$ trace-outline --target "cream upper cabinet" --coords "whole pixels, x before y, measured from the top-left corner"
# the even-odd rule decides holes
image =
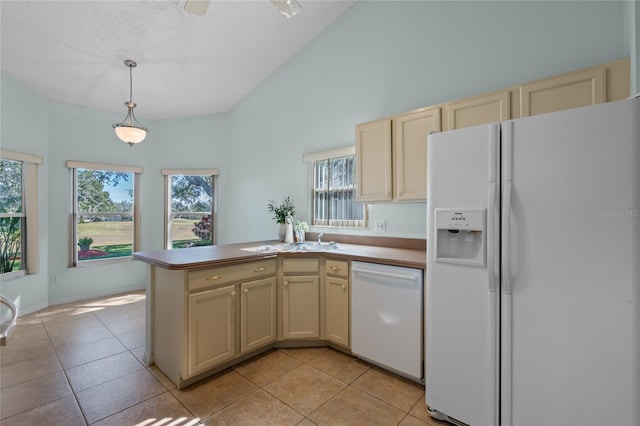
[[[504,90],[451,102],[446,104],[447,120],[447,130],[455,129],[507,120],[511,118],[511,90]]]
[[[236,287],[232,285],[191,294],[188,297],[189,310],[188,319],[188,377],[205,371],[218,364],[231,359],[235,356],[235,343]],[[177,299],[174,303],[181,303]]]
[[[427,180],[426,175],[427,153],[427,136],[430,131],[441,131],[441,119],[440,108],[428,108],[398,116],[393,119],[393,129],[394,189],[393,198],[400,201],[421,201],[426,200],[426,192]]]
[[[326,339],[333,343],[339,344],[347,348],[350,347],[349,333],[350,323],[350,307],[349,262],[327,259],[326,261],[325,288],[325,309],[324,314]]]
[[[520,116],[523,117],[602,103],[606,102],[606,70],[604,66],[565,74],[525,84],[520,86]]]
[[[356,125],[356,156],[358,200],[362,202],[371,201],[392,201],[392,166],[391,125],[391,119],[383,119]]]
[[[429,131],[441,131],[441,110],[438,106],[414,111],[394,117],[356,125],[356,150],[358,181],[358,200],[366,202],[377,201],[426,201],[426,159],[427,151],[426,142]]]
[[[275,341],[277,337],[276,330],[276,277],[271,277],[240,284],[241,316],[241,353],[245,353],[269,344]]]

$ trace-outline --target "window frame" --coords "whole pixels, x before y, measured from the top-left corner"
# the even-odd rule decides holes
[[[0,274],[3,281],[21,277],[38,273],[40,269],[39,254],[39,227],[38,204],[38,166],[43,164],[43,157],[4,149],[0,149],[0,158],[7,160],[21,162],[22,210],[24,230],[21,235],[21,251],[25,260],[25,267],[17,270]]]
[[[354,162],[354,173],[353,180],[354,184],[353,191],[353,196],[357,198],[357,165],[355,157],[355,145],[345,147],[314,153],[303,155],[303,161],[309,163],[309,185],[308,183],[310,202],[310,225],[314,227],[343,229],[364,230],[368,228],[368,213],[366,204],[362,202],[362,219],[352,219],[342,220],[350,223],[346,224],[341,224],[339,220],[328,218],[326,223],[318,223],[318,220],[314,217],[315,213],[316,196],[315,165],[317,161],[323,161],[345,157],[353,156]]]
[[[219,174],[219,169],[162,169],[161,173],[164,177],[164,248],[168,250],[174,250],[171,232],[171,219],[173,214],[172,209],[172,190],[171,185],[173,176],[210,176],[212,180],[212,191],[211,210],[210,214],[212,225],[211,245],[217,244],[217,225],[218,195],[217,177]]]
[[[134,261],[132,255],[102,259],[98,259],[78,261],[78,252],[77,248],[78,230],[77,181],[77,169],[85,169],[129,173],[133,173],[133,219],[132,254],[140,249],[140,223],[141,225],[140,202],[141,198],[140,191],[141,174],[143,173],[143,167],[76,161],[69,160],[66,165],[71,171],[71,195],[70,231],[69,252],[69,267],[89,267],[99,265],[128,262]]]

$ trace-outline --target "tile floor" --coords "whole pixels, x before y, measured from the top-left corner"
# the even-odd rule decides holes
[[[145,316],[145,293],[132,293],[53,307],[21,318],[6,347],[0,348],[0,422],[3,426],[26,425],[122,425],[157,426],[231,425],[445,425],[429,418],[424,401],[424,388],[329,348],[290,349],[273,350],[179,391],[155,366],[147,367],[141,361],[144,350]]]

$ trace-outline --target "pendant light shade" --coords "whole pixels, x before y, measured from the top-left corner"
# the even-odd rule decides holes
[[[143,141],[145,139],[148,129],[144,127],[136,120],[133,109],[137,106],[132,100],[132,69],[138,65],[134,60],[125,60],[124,64],[129,67],[130,75],[130,97],[129,101],[123,102],[128,109],[127,115],[123,121],[112,125],[118,138],[122,141],[132,146]]]
[[[287,18],[291,18],[299,13],[302,9],[302,5],[296,0],[271,0],[272,5],[278,9],[282,15],[283,15]]]

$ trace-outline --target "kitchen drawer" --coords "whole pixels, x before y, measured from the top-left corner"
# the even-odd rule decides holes
[[[348,261],[343,261],[331,259],[326,259],[326,267],[325,269],[327,274],[340,277],[349,278]]]
[[[311,273],[319,273],[319,258],[283,258],[283,270],[284,274]]]
[[[256,279],[265,276],[276,274],[276,259],[269,259],[267,260],[259,261],[243,264],[192,271],[188,272],[189,291],[194,291],[223,284],[240,281],[244,281]]]

